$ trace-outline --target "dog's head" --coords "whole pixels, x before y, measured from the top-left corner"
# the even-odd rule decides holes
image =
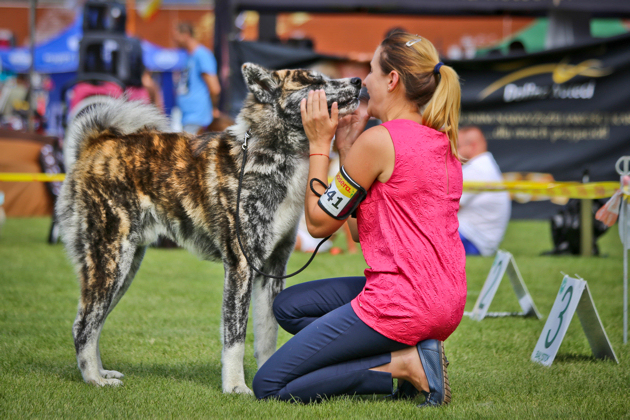
[[[361,89],[361,78],[330,79],[317,71],[300,69],[271,71],[252,63],[245,63],[242,68],[243,75],[249,90],[252,94],[255,102],[265,107],[277,108],[285,122],[298,127],[302,126],[300,106],[301,100],[308,97],[308,91],[320,89],[325,90],[329,111],[334,102],[338,103],[340,117],[353,112],[359,105],[359,93]]]

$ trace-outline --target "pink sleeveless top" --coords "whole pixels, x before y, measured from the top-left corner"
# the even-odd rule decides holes
[[[360,240],[366,262],[370,268],[365,270],[366,286],[351,304],[358,317],[369,326],[386,337],[405,344],[412,345],[429,338],[444,340],[456,329],[462,319],[466,298],[465,252],[458,233],[457,213],[462,192],[462,171],[460,162],[451,154],[449,141],[445,134],[412,121],[400,119],[381,124],[389,131],[395,150],[395,166],[391,178],[385,183],[375,181],[358,210],[357,217]]]

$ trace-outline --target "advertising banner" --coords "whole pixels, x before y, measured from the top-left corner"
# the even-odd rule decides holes
[[[578,47],[554,50],[533,54],[452,62],[462,81],[462,114],[460,125],[479,125],[487,138],[489,148],[503,172],[540,172],[552,174],[557,181],[581,181],[584,171],[588,169],[591,181],[618,180],[614,164],[620,156],[630,154],[630,35],[623,35]]]

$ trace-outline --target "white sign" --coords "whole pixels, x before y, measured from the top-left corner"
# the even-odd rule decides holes
[[[526,287],[513,257],[511,253],[505,251],[499,250],[496,256],[490,271],[479,296],[471,313],[466,313],[474,320],[480,321],[486,317],[517,316],[534,316],[540,319],[542,318],[537,309]],[[489,307],[506,272],[507,273],[522,310],[522,312],[488,312]]]
[[[565,276],[563,280],[557,296],[541,335],[530,359],[545,366],[550,366],[553,362],[575,312],[577,313],[590,346],[595,357],[600,359],[609,358],[619,363],[609,341],[594,304],[586,281]]]

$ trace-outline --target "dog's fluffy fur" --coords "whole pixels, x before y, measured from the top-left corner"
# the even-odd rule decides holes
[[[272,311],[272,302],[284,286],[284,281],[256,275],[246,261],[238,245],[235,233],[236,196],[245,133],[250,129],[252,136],[248,141],[248,155],[241,195],[240,220],[243,245],[254,265],[273,275],[283,275],[294,244],[307,181],[309,145],[301,123],[300,102],[310,90],[325,89],[329,104],[338,101],[341,115],[355,111],[361,82],[356,79],[331,80],[314,71],[298,70],[270,71],[248,62],[242,70],[250,92],[235,125],[222,132],[195,137],[182,133],[166,133],[167,122],[154,107],[115,99],[97,100],[78,113],[69,130],[65,145],[68,174],[55,209],[67,250],[76,267],[81,289],[78,311],[73,330],[78,365],[86,382],[98,385],[120,385],[122,373],[102,368],[99,349],[99,337],[106,318],[129,287],[141,263],[147,245],[161,233],[207,260],[223,261],[225,272],[221,332],[223,344],[222,372],[223,392],[251,393],[244,380],[243,365],[244,346],[249,304],[252,297],[255,340],[254,348],[258,366],[262,365],[276,350],[277,326]]]

